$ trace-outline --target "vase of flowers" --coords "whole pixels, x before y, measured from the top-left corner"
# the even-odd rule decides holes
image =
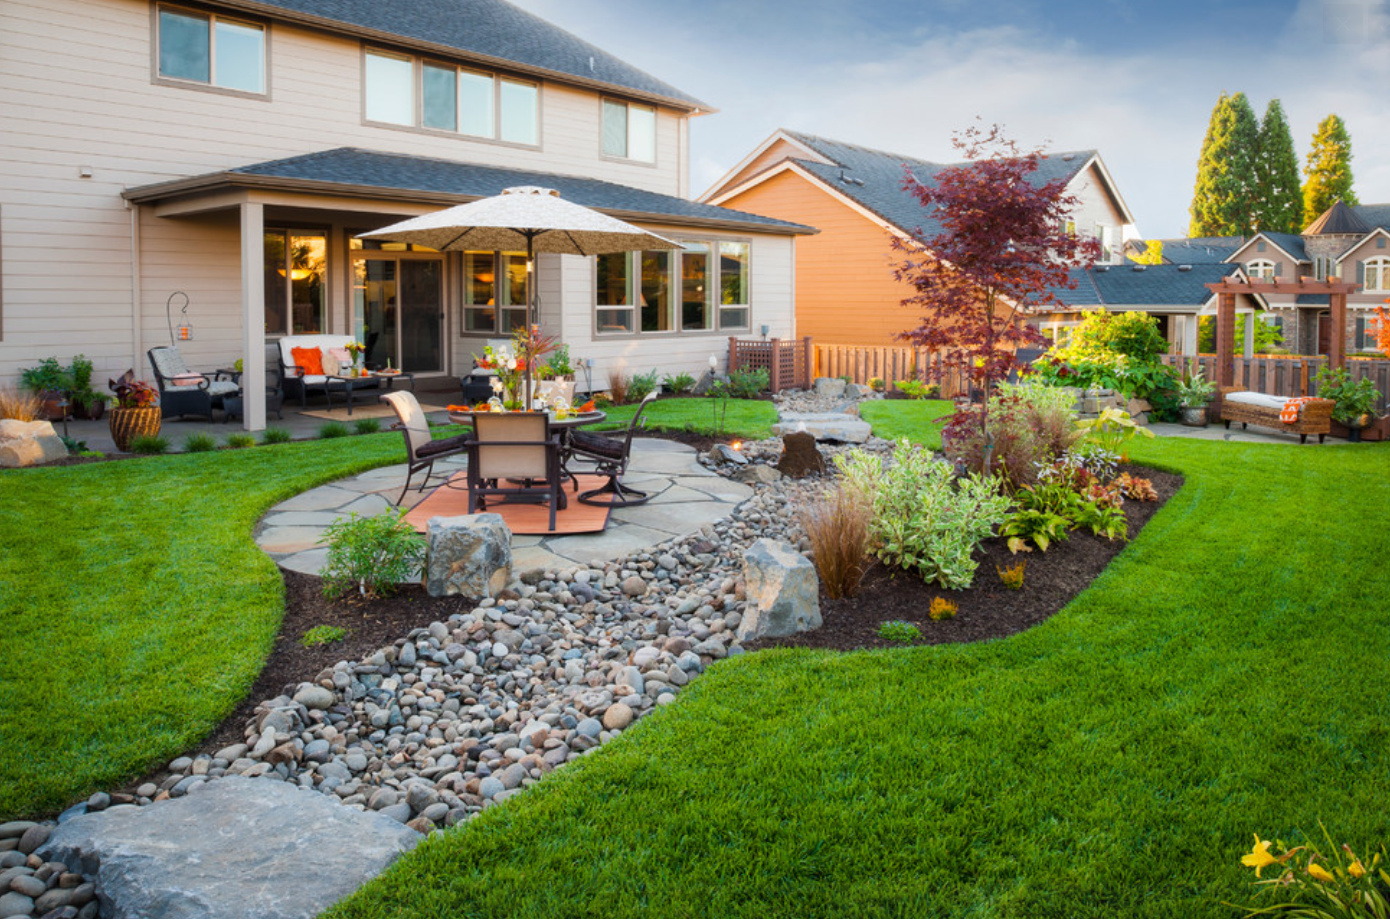
[[[115,403],[109,414],[109,426],[112,437],[120,451],[126,452],[132,440],[140,436],[153,436],[159,433],[162,421],[157,390],[149,384],[136,379],[132,369],[117,380],[109,380],[109,386],[115,394]]]
[[[366,349],[365,345],[356,341],[350,341],[344,345],[344,349],[350,354],[352,361],[352,365],[350,369],[349,376],[356,377],[362,375],[362,357]]]

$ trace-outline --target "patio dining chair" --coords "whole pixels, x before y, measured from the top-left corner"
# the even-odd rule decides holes
[[[423,470],[425,475],[416,490],[424,491],[434,474],[433,465],[438,460],[465,452],[472,437],[467,433],[437,440],[433,439],[424,412],[412,392],[401,391],[384,394],[381,399],[389,404],[399,420],[392,428],[401,431],[405,439],[408,463],[406,482],[395,504],[400,505],[409,489],[411,481],[415,474]]]
[[[238,383],[191,371],[175,346],[159,346],[149,350],[147,354],[154,372],[160,395],[161,416],[165,418],[187,415],[200,415],[212,420],[214,409],[222,409],[225,397],[240,395],[241,390]]]
[[[643,426],[643,414],[646,407],[657,398],[657,392],[652,392],[643,399],[633,416],[623,438],[614,438],[582,431],[573,432],[569,448],[574,458],[594,462],[597,475],[608,477],[606,485],[580,493],[577,500],[590,504],[606,504],[612,507],[630,506],[644,503],[652,497],[647,493],[624,485],[622,481],[630,460],[633,435]]]
[[[558,511],[567,505],[562,487],[561,440],[558,432],[552,432],[547,413],[512,413],[500,414],[480,413],[474,416],[475,435],[468,443],[469,514],[484,510],[489,496],[501,499],[545,497],[549,504],[549,529],[555,530]]]

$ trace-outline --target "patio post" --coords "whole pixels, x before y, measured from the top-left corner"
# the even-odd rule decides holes
[[[1252,309],[1246,313],[1247,321],[1243,337],[1242,354],[1244,358],[1248,360],[1253,359],[1254,355],[1255,331],[1255,323],[1259,321],[1256,312]]]
[[[1217,374],[1217,386],[1230,386],[1234,384],[1234,355],[1233,357],[1235,322],[1235,293],[1222,291],[1219,295],[1215,342]]]
[[[241,267],[243,346],[243,372],[241,378],[243,405],[243,428],[248,431],[258,431],[266,428],[264,253],[264,205],[243,200],[240,206],[241,240]]]
[[[1328,354],[1328,365],[1332,370],[1345,367],[1346,332],[1347,328],[1347,295],[1343,292],[1331,291],[1329,295],[1331,326]]]

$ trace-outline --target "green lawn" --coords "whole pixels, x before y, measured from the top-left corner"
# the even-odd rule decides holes
[[[907,437],[914,442],[939,450],[944,419],[953,412],[953,403],[948,400],[878,400],[861,403],[860,416],[873,425],[874,431],[878,436],[894,440]]]
[[[252,525],[270,505],[318,484],[388,462],[405,460],[401,437],[385,434],[230,451],[137,459],[73,467],[0,472],[0,502],[6,520],[0,530],[0,619],[4,630],[0,674],[0,820],[55,811],[101,788],[110,788],[182,753],[221,721],[245,695],[269,652],[283,613],[283,587],[273,562],[251,540]]]
[[[338,919],[373,917],[711,916],[1227,917],[1220,900],[1247,900],[1252,876],[1238,864],[1254,833],[1291,839],[1325,824],[1334,837],[1355,844],[1390,841],[1390,727],[1384,690],[1390,679],[1390,582],[1385,555],[1390,503],[1390,446],[1291,447],[1161,439],[1136,445],[1135,459],[1184,472],[1188,482],[1096,583],[1053,619],[1026,633],[986,644],[859,653],[762,652],[719,663],[678,699],[606,747],[457,830],[435,836],[329,915]],[[932,409],[899,402],[870,410],[885,433],[921,432]]]
[[[718,411],[722,401],[711,398],[683,398],[661,399],[649,405],[642,415],[648,430],[673,431],[690,431],[715,436],[722,434],[750,439],[760,439],[770,436],[772,425],[778,420],[775,405],[769,401],[729,399],[722,419],[723,425],[721,433]],[[607,418],[603,425],[594,426],[594,430],[626,429],[637,408],[636,404],[605,407]]]

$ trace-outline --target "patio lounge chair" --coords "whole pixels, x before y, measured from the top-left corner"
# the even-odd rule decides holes
[[[432,439],[425,415],[414,395],[405,391],[387,393],[380,398],[389,404],[399,420],[392,428],[402,431],[406,443],[408,462],[407,478],[401,493],[396,502],[398,506],[404,498],[416,473],[422,470],[426,473],[417,490],[422,491],[427,487],[433,474],[433,465],[437,460],[467,451],[472,434],[464,434],[437,440]]]
[[[187,415],[200,415],[212,420],[213,410],[222,408],[225,397],[240,395],[240,387],[236,382],[190,371],[176,347],[160,346],[150,349],[147,353],[155,375],[160,395],[161,416],[165,418]]]
[[[549,528],[555,530],[557,511],[567,506],[562,487],[561,443],[559,434],[551,432],[548,414],[542,413],[516,413],[498,414],[480,413],[474,416],[475,435],[468,443],[469,514],[484,510],[489,496],[504,498],[545,496],[550,507]]]
[[[643,399],[630,422],[624,437],[617,439],[582,431],[574,431],[571,441],[571,451],[576,458],[593,462],[597,474],[609,478],[604,486],[581,493],[578,498],[581,502],[593,504],[607,504],[613,507],[631,506],[646,502],[651,497],[648,493],[627,487],[621,481],[629,462],[633,435],[643,425],[642,418],[645,408],[658,397],[653,391]],[[600,501],[599,495],[611,496]]]

